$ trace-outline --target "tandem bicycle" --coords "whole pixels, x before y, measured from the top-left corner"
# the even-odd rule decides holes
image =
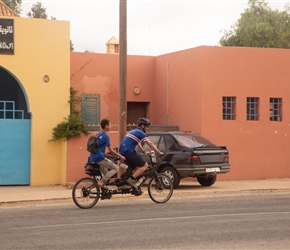
[[[74,202],[79,208],[86,209],[94,207],[100,199],[101,200],[110,199],[113,195],[124,194],[130,194],[135,196],[139,196],[143,194],[142,188],[147,181],[148,185],[148,194],[152,201],[156,203],[165,203],[170,199],[173,193],[173,185],[170,177],[162,173],[157,173],[158,162],[154,151],[151,151],[149,156],[151,165],[150,163],[148,167],[141,175],[136,178],[136,184],[138,188],[136,189],[132,187],[127,187],[126,184],[127,179],[132,175],[132,171],[127,167],[126,170],[120,177],[108,182],[106,187],[98,185],[98,181],[102,178],[100,167],[95,163],[87,164],[85,167],[85,173],[91,177],[86,177],[81,179],[76,182],[72,190],[72,197]],[[118,162],[118,158],[112,156],[108,158],[115,162]],[[108,188],[112,185],[116,186],[116,188]],[[127,164],[125,162],[121,164]]]

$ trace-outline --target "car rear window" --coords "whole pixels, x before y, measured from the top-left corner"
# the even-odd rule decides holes
[[[175,134],[173,135],[179,145],[179,146],[184,147],[192,148],[193,147],[201,147],[205,145],[213,145],[210,141],[203,137],[199,135],[185,134],[181,134],[179,135]]]

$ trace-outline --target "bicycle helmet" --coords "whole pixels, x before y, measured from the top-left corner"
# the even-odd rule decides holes
[[[151,122],[146,118],[139,118],[137,122],[137,124],[140,128],[141,125],[150,126],[151,124]]]

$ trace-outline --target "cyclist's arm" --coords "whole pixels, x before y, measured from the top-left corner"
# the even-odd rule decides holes
[[[145,141],[150,148],[156,152],[159,156],[164,154],[151,142],[148,138],[146,141]]]
[[[142,143],[138,143],[137,145],[140,151],[144,153],[146,153],[144,149],[141,144]]]
[[[108,150],[111,154],[113,154],[118,157],[123,161],[127,160],[126,159],[125,157],[113,150],[111,146],[107,146]]]

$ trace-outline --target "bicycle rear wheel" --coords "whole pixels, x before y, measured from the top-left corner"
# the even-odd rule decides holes
[[[154,177],[149,181],[148,186],[148,192],[149,196],[154,202],[159,203],[164,203],[168,201],[171,197],[173,193],[173,185],[170,179],[167,175],[159,173],[158,175],[157,173],[157,177]]]
[[[92,208],[98,201],[100,197],[100,187],[98,187],[96,182],[94,179],[86,177],[87,178],[83,178],[76,182],[73,188],[72,193],[72,197],[75,204],[80,208],[85,209]]]

